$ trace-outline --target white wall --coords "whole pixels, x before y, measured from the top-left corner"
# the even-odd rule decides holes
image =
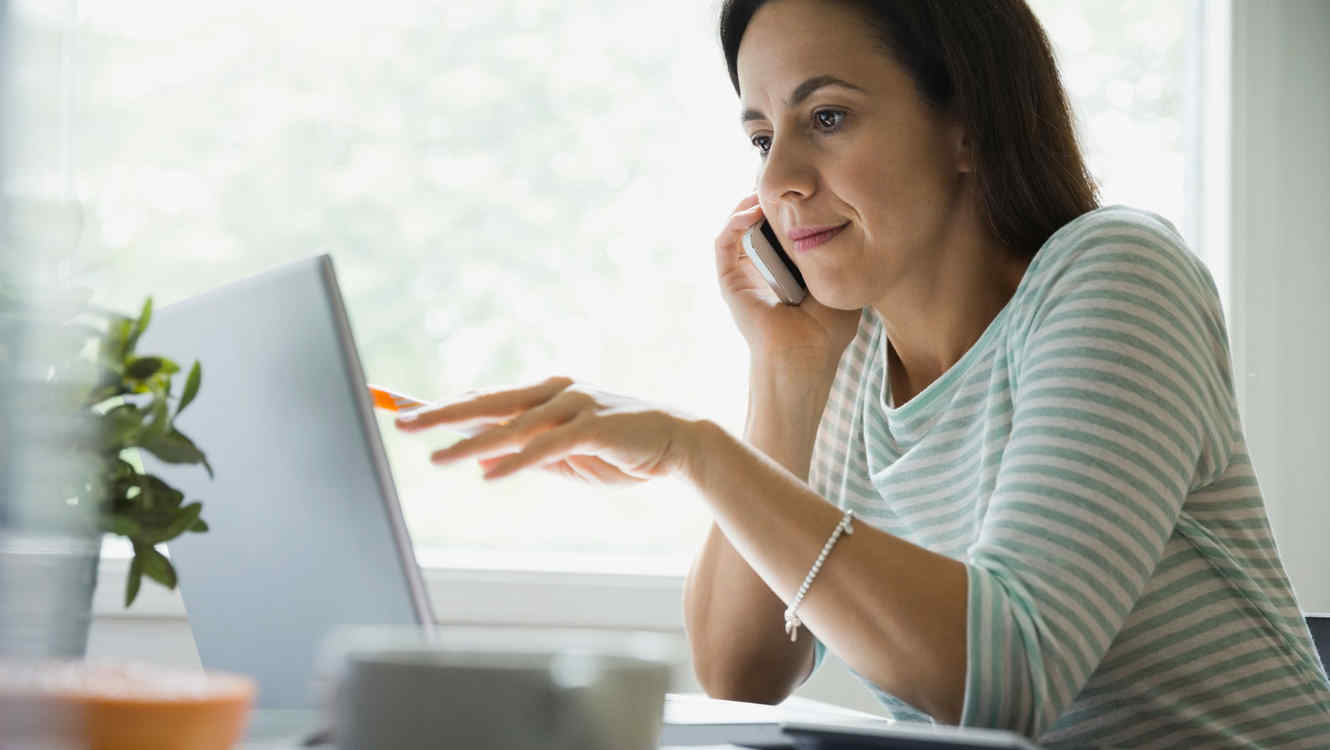
[[[1233,0],[1231,31],[1231,285],[1230,314],[1237,389],[1247,437],[1282,556],[1304,610],[1330,612],[1330,108],[1330,3],[1325,0]]]

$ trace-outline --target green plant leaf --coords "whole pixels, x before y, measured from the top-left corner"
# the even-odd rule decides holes
[[[162,364],[160,371],[158,372],[158,376],[171,375],[179,372],[181,368],[175,361],[167,357],[160,355],[151,355],[161,360]]]
[[[124,353],[127,356],[133,352],[141,335],[146,329],[150,321],[152,313],[152,298],[148,297],[145,301],[138,318],[133,328],[128,337]]]
[[[125,369],[125,376],[137,380],[146,380],[159,371],[163,365],[163,358],[155,356],[131,358],[127,363]]]
[[[163,434],[144,440],[140,446],[167,463],[203,463],[211,478],[213,472],[204,455],[187,436],[173,428]]]
[[[130,404],[122,404],[111,409],[100,417],[103,438],[106,445],[118,450],[136,443],[139,435],[143,429],[143,415],[137,408]]]
[[[177,584],[177,574],[170,561],[152,546],[143,545],[136,547],[136,557],[143,557],[143,572],[150,578],[169,589],[174,589]]]
[[[189,372],[179,404],[176,410],[176,418],[192,401],[196,396],[201,383],[201,366],[199,361],[195,360]]]
[[[129,571],[126,582],[125,605],[126,609],[133,603],[140,589],[143,570],[143,566],[136,544],[135,551],[135,555],[131,561]]]
[[[110,470],[112,477],[117,479],[136,476],[136,471],[135,466],[117,455],[113,459],[110,463]]]
[[[129,355],[127,348],[128,340],[131,334],[133,321],[123,316],[113,315],[108,322],[106,334],[99,349],[99,361],[109,368],[118,372],[123,372],[124,361]]]
[[[202,508],[201,503],[193,502],[179,509],[178,514],[163,530],[155,534],[145,535],[146,541],[155,544],[171,540],[188,530],[198,521]]]
[[[151,506],[174,510],[180,506],[184,497],[183,493],[170,486],[155,475],[142,475],[138,477],[138,482],[144,494],[151,497]]]
[[[137,521],[142,529],[141,533],[133,538],[135,543],[154,544],[159,542],[166,529],[176,518],[180,511],[175,508],[146,508],[138,504],[132,504],[125,512]]]
[[[141,525],[133,519],[122,515],[108,513],[102,516],[102,530],[106,532],[128,537],[139,535],[142,531]]]
[[[207,523],[201,519],[199,519],[190,527],[190,531],[198,533],[203,533],[209,531],[209,527]]]
[[[156,439],[168,432],[171,427],[171,422],[169,414],[169,407],[165,395],[158,395],[147,408],[152,417],[152,422],[148,423],[142,440],[149,440]]]

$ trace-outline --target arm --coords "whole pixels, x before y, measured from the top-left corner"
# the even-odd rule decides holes
[[[962,723],[1003,727],[1038,737],[1063,715],[1103,661],[1155,572],[1191,488],[1209,483],[1226,465],[1239,428],[1228,372],[1228,360],[1219,301],[1200,266],[1181,249],[1181,238],[1156,226],[1122,222],[1096,229],[1073,249],[1048,259],[1043,282],[1013,320],[1022,330],[1011,376],[1015,391],[1011,428],[981,536],[969,553],[971,660]],[[1144,679],[1128,671],[1123,680]]]
[[[843,349],[854,336],[862,311],[828,309],[811,296],[798,306],[782,305],[741,247],[741,236],[764,217],[755,192],[739,202],[715,244],[715,263],[721,293],[749,347],[751,359],[746,442],[802,483],[807,481],[814,440]],[[719,524],[714,524],[685,581],[684,614],[697,677],[706,691],[714,696],[777,703],[807,678],[816,664],[813,638],[790,643],[783,631],[784,602],[740,555]]]
[[[718,692],[727,680],[748,689],[743,671],[795,645],[783,639],[778,653],[775,638],[784,638],[781,612],[801,583],[842,513],[782,464],[709,422],[573,383],[568,378],[553,378],[526,388],[485,393],[397,418],[398,429],[412,431],[484,421],[502,423],[430,454],[436,466],[478,458],[488,480],[496,480],[533,466],[561,466],[577,460],[597,482],[612,483],[675,475],[692,482],[712,510],[720,533],[740,560],[779,599],[776,605],[755,595],[772,618],[768,627],[751,611],[712,606],[734,590],[735,568],[704,560],[689,582],[689,625],[697,640],[701,678]],[[861,523],[852,535],[844,537],[827,561],[798,613],[809,628],[802,635],[805,653],[771,662],[781,666],[755,682],[776,701],[809,671],[813,631],[860,674],[941,719],[956,721],[964,682],[965,570],[961,564],[908,543]],[[802,405],[809,411],[762,410],[764,388],[756,387],[750,428],[754,435],[802,434],[802,440],[772,443],[798,454],[797,469],[807,472],[815,413],[809,402],[825,402],[828,388],[823,380],[815,398],[790,398],[787,391],[771,403]],[[766,652],[722,648],[723,638],[756,626]],[[715,624],[717,611],[736,619],[729,630]],[[763,428],[765,415],[792,415]]]
[[[791,644],[782,627],[785,604],[750,567],[728,541],[718,525],[714,524],[684,583],[684,615],[696,674],[703,688],[712,697],[778,704],[809,677],[814,665],[813,639],[807,637]],[[751,369],[745,442],[770,457],[800,480],[807,480],[813,443],[834,372],[808,377],[789,376],[791,369],[754,363]]]
[[[959,721],[965,685],[966,573],[963,564],[926,550],[859,522],[852,535],[842,536],[800,606],[799,616],[812,631],[859,674],[944,722]],[[683,472],[707,500],[716,518],[716,525],[751,571],[780,600],[777,605],[761,612],[744,612],[743,619],[776,632],[771,650],[793,646],[783,632],[783,610],[798,589],[827,538],[841,518],[841,511],[813,492],[801,479],[772,459],[711,423],[701,422],[695,431],[693,457]],[[801,667],[811,668],[812,640],[805,631],[799,638],[809,653]],[[770,624],[755,622],[758,617],[771,617]]]
[[[868,681],[946,722],[999,727],[1038,737],[1058,719],[1094,672],[1153,574],[1190,486],[1222,469],[1236,427],[1217,303],[1201,295],[1178,255],[1159,249],[1161,241],[1114,238],[1116,242],[1085,243],[1085,251],[1066,258],[1067,270],[1048,271],[1049,284],[1017,314],[1025,335],[1011,377],[1018,385],[1009,438],[979,540],[964,563],[937,555],[862,523],[836,545],[801,606],[800,617],[819,638]],[[790,600],[841,513],[770,459],[705,421],[693,428],[693,448],[682,469],[708,502],[720,529],[749,566],[784,601]]]

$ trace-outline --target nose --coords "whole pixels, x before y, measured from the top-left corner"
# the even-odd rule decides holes
[[[757,192],[765,212],[776,213],[780,205],[795,205],[811,197],[817,189],[818,173],[807,149],[794,139],[773,138],[759,173],[757,184]]]

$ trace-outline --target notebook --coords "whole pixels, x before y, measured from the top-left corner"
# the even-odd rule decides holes
[[[713,746],[723,744],[766,750],[789,749],[838,750],[842,748],[908,748],[912,750],[1034,750],[1036,746],[1020,735],[1003,731],[937,726],[915,722],[902,722],[795,696],[775,706],[713,699],[700,694],[669,694],[665,706],[665,720],[660,743],[663,747]]]

